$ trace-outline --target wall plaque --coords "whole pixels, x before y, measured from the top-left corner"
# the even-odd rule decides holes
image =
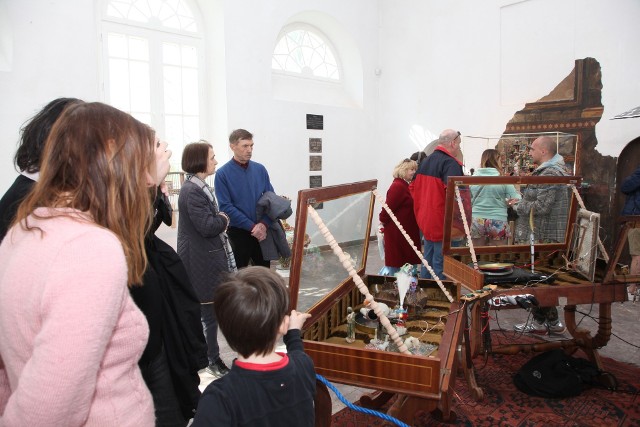
[[[309,138],[309,152],[312,153],[322,153],[322,138]]]
[[[309,187],[312,188],[322,187],[322,176],[320,175],[313,175],[309,177]]]
[[[307,129],[313,129],[322,130],[323,128],[323,116],[319,115],[307,114],[306,117],[306,121]]]
[[[311,155],[310,157],[309,155],[309,170],[312,171],[321,171],[322,169],[322,156]]]

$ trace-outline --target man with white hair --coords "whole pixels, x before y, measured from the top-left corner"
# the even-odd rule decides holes
[[[415,178],[410,187],[414,201],[414,211],[418,225],[423,235],[423,243],[424,257],[439,278],[444,279],[443,270],[443,260],[442,245],[444,226],[444,217],[447,181],[449,176],[463,176],[462,162],[457,159],[461,156],[461,133],[452,129],[446,129],[439,136],[438,145],[428,157],[422,161],[417,171]],[[423,265],[421,272],[421,278],[433,278]]]

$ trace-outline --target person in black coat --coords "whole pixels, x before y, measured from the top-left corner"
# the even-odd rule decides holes
[[[37,180],[40,169],[41,155],[47,138],[54,123],[68,105],[84,102],[75,98],[58,98],[49,103],[23,126],[21,130],[21,137],[17,151],[14,158],[14,164],[21,173],[0,200],[0,242],[2,241],[15,217],[18,206],[30,191]]]
[[[145,241],[148,264],[142,286],[130,288],[133,299],[147,318],[150,331],[149,340],[139,362],[143,377],[153,397],[156,414],[156,426],[185,426],[193,415],[200,397],[198,370],[207,366],[207,349],[200,321],[200,305],[180,258],[173,248],[156,236],[155,232],[163,222],[170,226],[172,222],[172,210],[169,200],[159,187],[154,204],[154,221]]]

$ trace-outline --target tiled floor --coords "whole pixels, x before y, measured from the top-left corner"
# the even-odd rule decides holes
[[[601,355],[640,366],[640,303],[625,302],[612,305],[613,334],[608,344],[599,351]],[[526,318],[528,313],[522,310],[513,310],[491,311],[492,318],[491,325],[492,330],[501,329],[512,331],[515,323],[523,322]],[[578,307],[577,320],[582,326],[595,331],[598,311],[598,305],[584,305]],[[358,400],[361,395],[370,390],[339,384],[334,384],[350,403]],[[376,273],[383,266],[376,247],[371,247],[367,261],[367,272]],[[177,236],[176,229],[162,226],[158,231],[157,235],[175,248]],[[230,366],[235,354],[227,345],[222,334],[219,334],[219,341],[222,359]],[[214,378],[203,372],[200,374],[201,380],[201,389],[205,388]],[[332,392],[333,413],[345,407]],[[330,251],[325,256],[334,256]]]

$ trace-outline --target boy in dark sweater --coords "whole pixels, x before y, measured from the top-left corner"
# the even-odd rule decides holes
[[[279,275],[267,268],[254,266],[245,268],[234,274],[225,282],[219,285],[214,294],[214,310],[218,318],[219,326],[229,345],[238,355],[227,375],[211,383],[205,390],[200,400],[192,426],[278,426],[314,426],[315,371],[312,360],[304,353],[300,329],[310,314],[292,310],[288,316],[289,300],[288,291]],[[284,336],[287,353],[277,353],[275,349],[278,339]]]

